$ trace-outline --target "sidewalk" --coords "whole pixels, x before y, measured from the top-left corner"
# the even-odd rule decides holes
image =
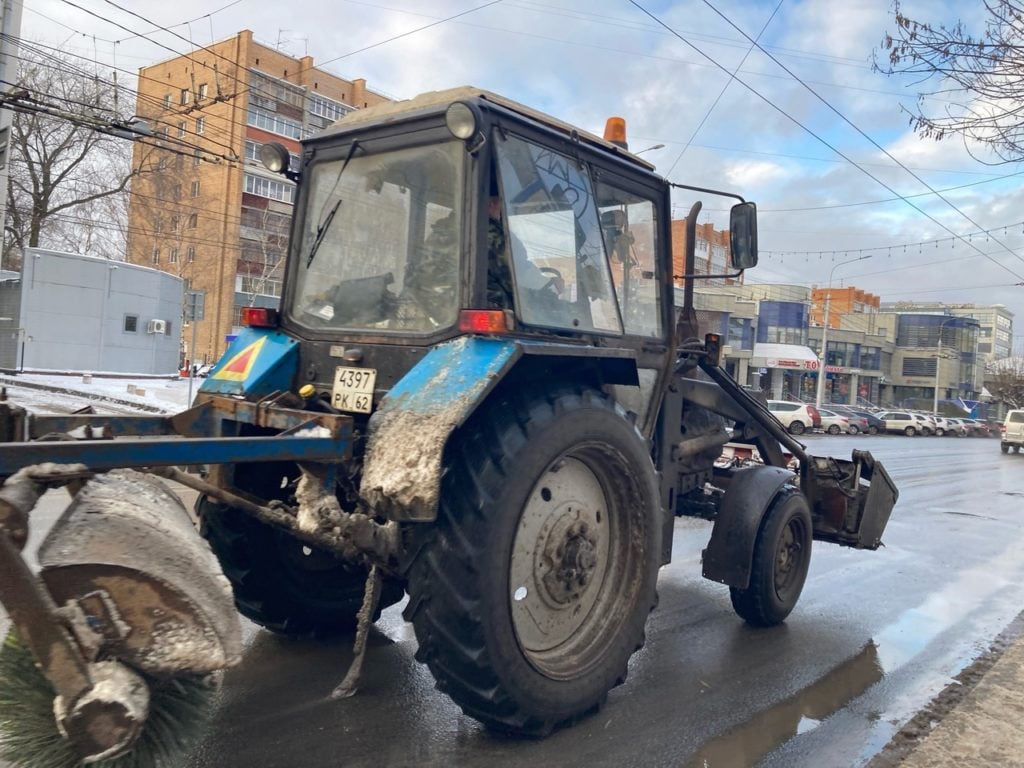
[[[1022,617],[1017,618],[1003,636],[1015,634],[1001,652],[999,640],[995,644],[996,648],[963,672],[940,696],[902,728],[881,753],[868,763],[869,768],[965,768],[1024,766],[1024,635],[1021,631]]]
[[[0,373],[0,385],[33,389],[68,395],[82,396],[126,406],[138,407],[146,411],[171,414],[188,408],[189,379],[159,378],[126,374],[122,376],[88,376],[81,374],[67,375],[24,372],[18,374]],[[196,378],[192,380],[192,394],[193,398],[205,379]]]

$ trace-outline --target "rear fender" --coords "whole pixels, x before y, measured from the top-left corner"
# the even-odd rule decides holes
[[[361,498],[378,513],[392,520],[407,521],[431,521],[437,516],[444,447],[452,431],[464,422],[523,353],[514,340],[473,337],[461,337],[435,347],[410,370],[385,396],[371,419],[360,490]]]
[[[391,520],[427,522],[437,519],[444,449],[453,431],[464,423],[505,377],[516,368],[524,357],[535,361],[546,358],[542,366],[522,370],[523,376],[539,380],[559,360],[572,361],[578,381],[592,377],[599,382],[638,386],[637,363],[628,351],[505,338],[461,337],[432,348],[385,396],[370,421],[359,496],[377,513]]]
[[[793,473],[778,467],[758,466],[740,470],[734,474],[720,506],[709,543],[703,554],[703,577],[740,589],[748,588],[756,539],[764,515],[777,491],[794,477]]]

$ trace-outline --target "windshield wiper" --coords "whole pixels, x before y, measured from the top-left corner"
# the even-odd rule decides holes
[[[310,267],[322,243],[338,209],[343,201],[340,197],[334,204],[318,226],[315,237],[307,257],[306,269]],[[341,177],[359,146],[358,140],[354,140],[351,145],[329,194],[328,199],[332,196],[338,185]]]
[[[342,202],[340,197],[330,210],[324,220],[318,228],[314,241],[311,246],[307,259],[306,269],[309,268],[334,218],[336,213]]]

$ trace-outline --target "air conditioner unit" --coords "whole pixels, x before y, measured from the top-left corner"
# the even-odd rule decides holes
[[[164,320],[156,319],[148,320],[147,327],[147,333],[152,334],[165,334],[167,331],[167,322]]]

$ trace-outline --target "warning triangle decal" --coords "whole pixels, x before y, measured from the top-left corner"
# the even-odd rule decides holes
[[[222,368],[210,377],[214,379],[243,382],[247,379],[267,337],[262,337],[247,346],[230,358]]]

